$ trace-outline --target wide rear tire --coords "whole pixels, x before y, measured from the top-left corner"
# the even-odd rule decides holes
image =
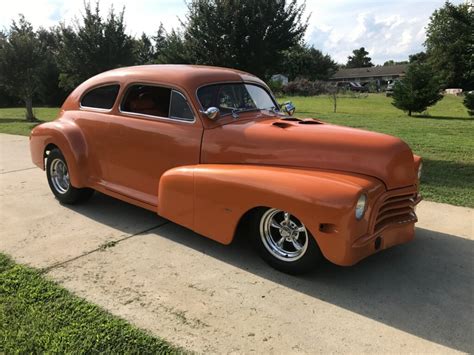
[[[63,155],[59,149],[52,149],[47,157],[46,166],[47,179],[51,190],[55,196],[61,203],[68,204],[75,204],[85,202],[91,197],[95,190],[88,188],[75,188],[71,183],[69,177],[69,172],[67,163]]]

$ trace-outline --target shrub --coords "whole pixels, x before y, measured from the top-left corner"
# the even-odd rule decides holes
[[[467,109],[470,116],[474,116],[474,92],[472,91],[465,94],[465,97],[463,101],[464,105]]]
[[[288,83],[287,85],[282,88],[282,90],[285,95],[296,96],[314,96],[323,94],[327,93],[327,83],[323,81],[310,81],[306,79],[298,79]]]
[[[399,109],[407,112],[410,117],[413,112],[424,112],[428,107],[433,105],[443,97],[439,92],[440,88],[439,82],[430,66],[423,63],[415,63],[410,65],[404,77],[394,85],[393,96],[393,105]]]
[[[272,92],[277,96],[281,96],[283,92],[283,85],[281,81],[277,80],[270,80],[268,83],[268,85]]]

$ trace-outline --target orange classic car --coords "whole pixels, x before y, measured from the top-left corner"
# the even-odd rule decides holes
[[[65,101],[56,120],[36,126],[30,137],[32,161],[46,172],[48,183],[53,193],[61,203],[71,204],[87,200],[95,190],[153,211],[163,217],[223,244],[230,244],[238,232],[252,241],[264,260],[277,269],[294,274],[311,270],[324,257],[337,265],[351,265],[376,252],[409,241],[414,237],[415,207],[420,200],[419,185],[421,161],[402,140],[391,136],[326,123],[316,119],[303,119],[291,117],[295,107],[290,103],[279,105],[266,84],[255,76],[241,71],[214,67],[181,65],[149,65],[116,69],[97,75],[78,86]]]

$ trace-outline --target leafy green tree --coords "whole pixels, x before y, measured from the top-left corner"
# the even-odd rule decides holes
[[[317,80],[327,80],[334,74],[337,69],[337,65],[328,54],[324,55],[321,51],[309,46],[299,44],[283,52],[283,59],[280,71],[288,76],[290,81],[299,78],[304,78],[312,81]]]
[[[158,55],[162,52],[166,42],[166,36],[167,36],[166,32],[162,23],[161,22],[157,32],[155,33],[157,34],[152,37],[155,43],[155,54]]]
[[[474,116],[474,92],[469,92],[465,94],[465,97],[463,101],[464,104],[467,109],[470,116]]]
[[[157,56],[156,63],[163,64],[194,64],[195,62],[190,54],[189,49],[187,45],[183,35],[177,31],[173,30],[168,34],[164,35],[164,39],[161,43],[161,48],[157,52]]]
[[[62,103],[66,96],[66,92],[59,87],[59,71],[58,62],[61,38],[60,37],[60,29],[57,27],[49,29],[40,28],[37,32],[38,38],[43,49],[43,58],[42,67],[40,73],[40,79],[37,96],[38,100],[41,104],[47,105],[56,106]]]
[[[433,105],[441,99],[439,80],[437,78],[430,65],[423,63],[415,63],[410,65],[404,77],[394,85],[393,94],[393,100],[392,104],[399,109],[407,112],[410,117],[413,112],[421,112]]]
[[[81,22],[77,22],[75,27],[65,26],[61,27],[61,48],[59,56],[60,80],[60,86],[66,89],[71,89],[90,77],[107,70],[124,66],[133,65],[135,61],[134,45],[133,40],[129,35],[125,33],[124,9],[117,15],[111,7],[106,19],[102,18],[99,11],[99,3],[93,9],[89,3],[85,3],[85,11]]]
[[[12,97],[8,93],[8,91],[6,87],[0,84],[0,107],[8,107],[12,101]],[[1,30],[0,31],[0,56],[2,52],[2,48],[6,47],[7,41],[7,36],[5,32]],[[1,78],[1,71],[0,73],[0,80]],[[1,59],[0,57],[0,61],[1,63]]]
[[[425,51],[424,53],[422,50],[422,52],[414,53],[416,54],[409,55],[409,63],[420,62],[426,62],[428,58],[428,56]]]
[[[407,64],[410,62],[406,61],[400,61],[388,60],[383,63],[383,66],[389,66],[398,65]]]
[[[155,58],[155,49],[149,37],[144,33],[142,33],[141,37],[134,41],[135,63],[138,64],[149,64],[153,62]]]
[[[45,53],[37,34],[33,29],[31,24],[27,21],[23,15],[20,15],[18,21],[13,21],[8,32],[4,33],[0,36],[0,84],[12,94],[20,99],[24,102],[26,110],[26,120],[31,121],[36,121],[33,111],[33,99],[39,88],[41,73],[43,66]]]
[[[352,56],[348,56],[348,60],[346,66],[348,68],[370,67],[374,66],[369,56],[369,52],[366,51],[364,47],[361,47],[361,48],[353,50],[353,54]]]
[[[439,75],[444,87],[459,87],[465,90],[474,90],[474,9],[467,3],[462,3],[455,5],[447,1],[442,8],[435,11],[430,18],[430,22],[427,28],[427,38],[425,43],[430,64]]]
[[[305,4],[299,5],[297,0],[270,0],[264,1],[250,0],[192,0],[188,5],[184,34],[185,42],[188,47],[194,63],[238,68],[262,77],[269,75],[275,72],[282,57],[282,52],[300,42],[307,28],[307,21],[303,19]]]

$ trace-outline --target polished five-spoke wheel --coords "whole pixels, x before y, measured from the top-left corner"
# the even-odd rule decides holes
[[[46,165],[46,170],[48,183],[55,197],[61,202],[67,204],[73,204],[85,201],[92,195],[94,191],[88,188],[77,188],[72,185],[70,178],[70,174],[67,163],[63,155],[59,149],[52,149],[47,156]]]
[[[276,209],[270,209],[261,217],[260,230],[260,235],[264,245],[273,256],[281,260],[289,262],[296,261],[304,255],[308,247],[308,234],[304,225],[295,217],[286,212]]]
[[[68,171],[67,166],[62,159],[57,158],[52,161],[50,167],[50,171],[51,181],[56,191],[61,194],[65,194],[68,190],[70,186],[69,174]]]
[[[300,274],[312,270],[315,266],[322,258],[320,251],[313,237],[303,223],[294,215],[286,211],[273,208],[268,209],[261,209],[256,212],[251,223],[251,229],[259,233],[253,239],[260,254],[264,260],[272,266],[281,271],[292,274]]]

